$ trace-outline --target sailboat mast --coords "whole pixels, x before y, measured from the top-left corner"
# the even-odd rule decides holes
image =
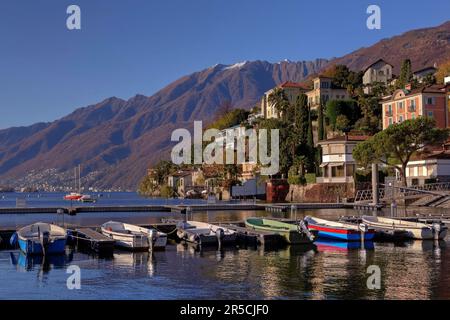
[[[81,165],[79,165],[78,170],[78,182],[79,192],[81,195]]]
[[[74,171],[74,178],[75,178],[74,180],[75,188],[73,192],[75,192],[75,191],[77,188],[77,169],[75,166]]]

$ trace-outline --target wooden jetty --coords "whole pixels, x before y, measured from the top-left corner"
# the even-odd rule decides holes
[[[79,228],[74,231],[74,235],[72,236],[75,240],[79,248],[95,252],[101,254],[112,254],[114,250],[114,246],[115,242],[114,240],[104,235],[89,228]]]

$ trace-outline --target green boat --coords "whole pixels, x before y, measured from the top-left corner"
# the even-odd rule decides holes
[[[248,229],[264,231],[273,233],[278,234],[284,238],[287,243],[292,244],[311,244],[314,240],[315,237],[306,229],[306,233],[300,226],[286,223],[274,220],[267,219],[261,218],[248,218],[245,222],[246,226]]]

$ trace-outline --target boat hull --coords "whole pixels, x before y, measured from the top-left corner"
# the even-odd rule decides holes
[[[210,235],[198,234],[189,230],[181,229],[177,231],[177,236],[182,240],[192,243],[205,246],[210,245],[218,245],[219,243],[218,239],[216,235]],[[225,234],[222,240],[222,244],[226,245],[235,243],[237,239],[237,233],[234,234],[226,235]]]
[[[28,255],[40,255],[44,254],[44,251],[41,243],[36,241],[28,240],[23,238],[19,238],[18,241],[19,247],[22,252]],[[57,239],[49,243],[45,252],[47,254],[61,254],[65,253],[66,239]]]
[[[370,241],[374,239],[375,233],[374,231],[363,233],[357,231],[351,230],[343,230],[323,227],[321,226],[308,224],[308,228],[318,231],[318,237],[324,239],[336,240],[345,241],[362,241],[364,236],[364,241]]]
[[[167,242],[167,236],[165,235],[159,235],[154,242],[153,247],[154,250],[164,250],[166,248]]]
[[[429,225],[399,220],[379,217],[370,217],[364,216],[362,221],[370,227],[375,229],[379,238],[385,238],[402,239],[435,240],[435,230]],[[445,228],[440,230],[438,237],[439,240],[444,240],[447,234],[447,228]]]
[[[280,235],[288,244],[311,244],[312,242],[306,234],[299,232],[296,225],[293,225],[276,221],[273,221],[265,219],[261,220],[261,224],[251,222],[255,221],[259,221],[259,219],[247,219],[245,222],[247,228],[250,229],[264,231],[269,232]]]
[[[115,246],[124,249],[134,251],[148,251],[150,248],[150,241],[148,237],[144,236],[139,236],[122,234],[115,232],[111,232],[102,228],[102,233],[107,236],[114,240],[115,240]]]
[[[190,243],[192,243],[204,246],[214,246],[219,245],[219,239],[217,233],[219,229],[223,231],[221,236],[220,243],[222,245],[231,245],[236,243],[237,239],[238,233],[233,230],[220,226],[196,221],[187,221],[178,225],[177,235],[180,239]]]

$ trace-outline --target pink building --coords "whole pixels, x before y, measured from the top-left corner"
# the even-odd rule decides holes
[[[394,92],[392,96],[389,96],[382,100],[382,104],[383,130],[395,123],[399,123],[410,119],[414,119],[421,116],[425,116],[433,118],[436,122],[436,126],[442,128],[449,127],[449,113],[446,100],[446,87],[442,85],[431,85],[431,86],[415,89],[414,90],[400,89]]]

